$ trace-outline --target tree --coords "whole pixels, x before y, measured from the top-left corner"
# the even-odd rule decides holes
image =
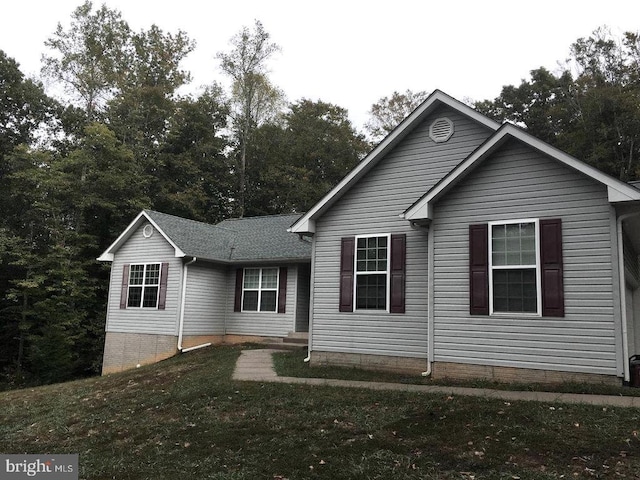
[[[289,110],[278,123],[266,124],[256,130],[255,137],[250,153],[259,162],[258,167],[248,173],[249,192],[247,206],[247,214],[269,214],[287,212],[302,212],[307,210],[334,186],[363,158],[369,147],[364,137],[353,128],[345,109],[325,102],[303,99],[291,105]]]
[[[274,117],[278,110],[284,98],[283,93],[270,83],[268,78],[267,62],[280,49],[277,44],[270,42],[270,36],[261,23],[256,20],[253,33],[245,26],[231,40],[232,49],[228,52],[218,52],[217,57],[221,63],[222,71],[232,79],[232,95],[231,93],[233,126],[238,146],[239,166],[238,213],[241,218],[245,213],[246,179],[247,166],[248,162],[247,155],[248,148],[251,143],[253,131],[265,121]]]
[[[73,11],[70,28],[65,31],[59,22],[55,32],[45,43],[56,55],[42,55],[42,74],[62,84],[67,92],[84,108],[88,120],[92,121],[105,105],[106,101],[112,97],[121,81],[122,74],[127,71],[130,35],[129,25],[122,19],[119,11],[109,9],[104,3],[100,9],[92,14],[93,4],[88,0]]]
[[[216,224],[231,215],[229,200],[233,194],[232,169],[225,152],[229,145],[228,139],[223,133],[227,123],[228,108],[224,101],[220,87],[213,85],[196,98],[185,98],[177,102],[175,113],[168,120],[168,132],[160,153],[160,166],[156,174],[157,181],[154,208],[167,213]]]
[[[637,34],[626,32],[621,40],[615,40],[607,29],[597,29],[591,37],[578,39],[571,47],[571,56],[555,75],[542,67],[531,72],[531,80],[523,80],[518,87],[504,86],[501,95],[492,101],[477,102],[475,107],[501,121],[507,120],[519,124],[536,136],[556,146],[606,172],[623,180],[632,180],[640,177],[640,108],[637,100],[640,96],[640,47]]]
[[[55,122],[58,105],[45,94],[42,84],[36,81],[25,78],[14,59],[8,57],[4,51],[0,50],[0,158],[9,153],[17,146],[23,144],[29,145],[34,142],[36,133],[44,124]],[[3,170],[0,166],[0,175]]]
[[[414,92],[408,89],[403,93],[394,91],[390,97],[383,97],[373,104],[369,113],[371,118],[365,123],[365,128],[374,142],[379,142],[388,134],[418,106],[427,98],[428,94],[423,91]]]
[[[128,64],[117,94],[107,105],[105,116],[113,130],[121,141],[133,151],[137,161],[144,163],[148,174],[153,174],[157,168],[159,147],[166,139],[168,120],[174,113],[176,106],[176,90],[190,81],[190,74],[181,68],[180,64],[193,49],[195,45],[184,32],[180,31],[176,34],[165,33],[155,25],[147,31],[142,31],[131,36],[132,53],[128,58]]]

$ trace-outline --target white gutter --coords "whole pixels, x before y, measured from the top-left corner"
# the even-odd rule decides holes
[[[629,359],[628,332],[627,320],[626,297],[626,287],[623,244],[623,233],[622,222],[627,219],[634,216],[640,215],[640,211],[621,215],[617,219],[617,239],[618,259],[619,281],[621,309],[621,319],[623,351],[623,362],[624,382],[630,382]]]
[[[182,344],[183,340],[183,336],[184,320],[186,297],[187,283],[187,276],[188,266],[196,262],[198,257],[193,257],[190,261],[184,264],[183,267],[182,289],[181,296],[180,315],[179,322],[178,343],[177,347],[179,352],[184,353],[193,350],[205,347],[212,345],[210,342],[192,347],[187,348],[183,348]]]

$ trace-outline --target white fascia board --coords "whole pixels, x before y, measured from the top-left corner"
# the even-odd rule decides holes
[[[97,259],[99,261],[113,261],[115,253],[128,239],[141,223],[143,218],[153,225],[154,227],[174,249],[176,258],[186,257],[184,252],[170,239],[150,216],[143,210],[136,217],[118,237]]]
[[[500,124],[480,113],[470,107],[439,90],[435,90],[432,94],[390,133],[337,185],[290,228],[291,233],[315,233],[315,219],[323,213],[355,183],[361,178],[390,150],[394,147],[407,135],[429,114],[440,105],[444,105],[454,109],[480,123],[486,127],[495,131],[499,129]]]
[[[640,201],[640,190],[604,173],[599,170],[536,138],[512,124],[505,124],[495,135],[482,145],[421,199],[403,213],[402,217],[410,221],[414,221],[433,218],[433,203],[464,177],[480,162],[500,146],[509,138],[514,138],[574,169],[607,186],[608,202]]]

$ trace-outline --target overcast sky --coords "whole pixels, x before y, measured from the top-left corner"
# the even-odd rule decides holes
[[[543,66],[553,71],[568,54],[570,44],[580,37],[586,37],[599,26],[608,25],[614,34],[640,30],[640,0],[579,1],[567,0],[502,1],[494,0],[476,1],[342,0],[303,1],[257,0],[105,0],[108,7],[119,10],[134,30],[146,29],[154,23],[166,32],[184,31],[197,42],[196,49],[183,64],[193,75],[193,89],[223,78],[214,55],[229,48],[229,40],[243,25],[250,26],[259,19],[282,50],[271,63],[271,79],[292,101],[304,98],[329,102],[348,109],[352,121],[359,127],[366,121],[371,104],[395,91],[440,89],[459,99],[494,99],[505,84],[518,84],[532,69]],[[4,0],[0,9],[0,48],[19,63],[26,75],[38,75],[45,41],[54,31],[58,22],[68,26],[72,12],[82,0]]]

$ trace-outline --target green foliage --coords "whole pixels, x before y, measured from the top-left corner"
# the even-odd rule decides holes
[[[248,214],[262,214],[286,212],[302,212],[307,210],[343,178],[363,157],[369,147],[362,135],[357,133],[348,119],[346,109],[320,101],[315,102],[304,99],[293,104],[278,124],[268,124],[257,129],[254,136],[254,142],[248,157],[256,159],[256,163],[251,165],[248,175],[249,188],[247,210]]]
[[[408,89],[403,93],[394,91],[390,97],[382,97],[376,103],[372,105],[370,112],[370,118],[365,125],[367,131],[374,142],[379,142],[407,117],[410,113],[422,103],[428,96],[427,92],[423,91],[414,92]]]
[[[24,77],[14,59],[8,57],[4,51],[0,50],[0,183],[4,172],[3,161],[2,157],[10,153],[12,149],[22,144],[30,143],[34,141],[38,129],[54,121],[57,107],[56,103],[45,94],[41,83]]]
[[[106,101],[113,96],[116,87],[122,82],[122,75],[126,70],[129,50],[130,30],[128,25],[121,17],[120,12],[109,9],[105,4],[93,14],[93,3],[87,0],[73,11],[70,28],[66,31],[59,22],[55,33],[44,44],[53,51],[53,55],[44,55],[42,59],[43,64],[42,71],[44,75],[61,83],[67,91],[83,107],[90,122],[100,113]]]
[[[247,188],[247,168],[253,159],[248,157],[247,150],[252,146],[255,129],[275,117],[283,103],[284,94],[268,80],[267,61],[281,48],[270,40],[270,35],[259,21],[256,21],[252,32],[245,26],[230,41],[232,47],[229,52],[218,52],[217,57],[221,63],[221,69],[232,80],[231,93],[231,107],[232,127],[237,145],[236,164],[239,179],[237,191],[237,212],[240,217],[245,215]]]

